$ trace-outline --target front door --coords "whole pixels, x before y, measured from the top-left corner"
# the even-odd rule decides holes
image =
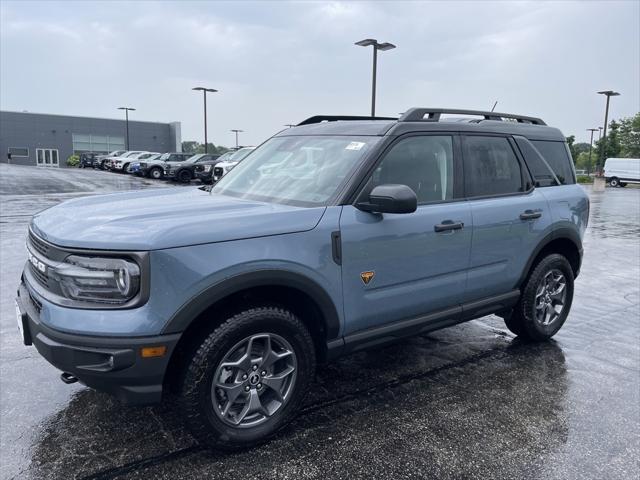
[[[340,219],[345,323],[344,335],[382,325],[459,305],[464,294],[471,241],[471,210],[467,202],[456,200],[458,187],[457,157],[453,154],[457,136],[440,135],[413,135],[398,140],[386,152],[363,190],[361,198],[365,198],[374,186],[384,184],[407,184],[417,195],[418,207],[416,212],[408,214],[378,214],[361,211],[353,206],[344,206]],[[446,225],[457,226],[449,229]]]
[[[58,149],[40,149],[36,149],[36,156],[37,166],[50,167],[59,167]]]

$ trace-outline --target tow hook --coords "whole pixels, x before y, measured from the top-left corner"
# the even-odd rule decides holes
[[[78,382],[78,379],[73,375],[69,373],[65,372],[63,372],[60,376],[61,381],[65,383],[66,384],[72,384]]]

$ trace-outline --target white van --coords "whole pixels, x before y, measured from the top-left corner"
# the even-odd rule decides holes
[[[605,160],[604,173],[606,181],[613,187],[619,186],[624,187],[628,183],[640,183],[640,159],[634,158],[609,158]]]

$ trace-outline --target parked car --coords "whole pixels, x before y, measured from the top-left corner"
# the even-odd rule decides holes
[[[105,155],[99,155],[97,158],[97,167],[104,170],[108,169],[106,162],[112,158],[119,157],[124,155],[129,152],[125,150],[117,150]]]
[[[628,158],[609,158],[605,160],[604,171],[605,179],[611,187],[624,187],[629,183],[640,184],[640,159]]]
[[[164,177],[171,180],[176,180],[185,183],[189,183],[195,176],[195,170],[196,166],[202,166],[206,164],[213,165],[220,156],[216,154],[196,154],[181,162],[169,161],[165,162],[164,171]]]
[[[155,179],[162,179],[165,166],[165,162],[171,161],[172,162],[181,162],[186,160],[193,155],[192,154],[179,152],[168,152],[170,153],[165,153],[158,157],[152,160],[148,160],[144,162],[140,162],[140,167],[137,175],[146,176]]]
[[[141,154],[146,152],[144,151],[128,151],[122,155],[118,157],[110,157],[105,160],[104,164],[106,168],[112,171],[116,170],[115,166],[118,161],[121,161],[121,166],[123,161],[129,161],[133,158]],[[119,168],[121,169],[116,169],[121,171],[123,169]]]
[[[244,147],[234,152],[234,153],[228,160],[217,163],[213,168],[213,182],[217,182],[219,180],[231,170],[246,157],[256,148],[254,147]]]
[[[136,160],[140,161],[147,160],[159,152],[137,152],[137,153],[128,155],[124,158],[117,158],[112,160],[111,167],[112,171],[119,171],[125,173],[131,173],[130,168],[131,163]]]
[[[202,444],[225,448],[245,447],[264,441],[290,422],[300,410],[318,364],[354,352],[491,314],[501,315],[510,331],[524,339],[541,342],[554,336],[568,318],[583,252],[582,241],[589,217],[589,198],[576,180],[564,134],[537,118],[492,112],[412,108],[398,119],[316,116],[267,140],[208,191],[197,189],[158,189],[73,199],[34,215],[27,237],[28,258],[17,295],[17,320],[23,339],[63,373],[65,383],[78,382],[114,394],[128,404],[158,403],[169,390],[176,393],[187,424]],[[442,119],[445,113],[474,115],[478,120],[464,122]]]
[[[159,153],[152,153],[147,157],[143,158],[141,157],[136,161],[130,163],[129,168],[129,173],[131,173],[140,176],[141,172],[140,164],[143,159],[146,162],[150,162],[156,160],[163,154]]]
[[[216,160],[198,163],[195,167],[195,176],[201,183],[206,184],[213,184],[213,169],[216,164],[227,161],[230,159],[235,152],[235,150],[226,152],[220,156]]]
[[[79,155],[79,159],[78,168],[95,168],[98,161],[97,158],[97,154],[88,152],[86,153],[82,153]]]

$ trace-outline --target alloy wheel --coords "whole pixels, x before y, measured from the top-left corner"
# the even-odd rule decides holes
[[[266,421],[282,408],[291,397],[297,373],[297,360],[294,350],[284,338],[272,333],[261,333],[245,338],[228,351],[216,369],[211,386],[211,396],[214,412],[226,424],[239,428],[253,427]]]
[[[535,304],[535,320],[546,327],[556,321],[561,315],[566,301],[567,289],[567,282],[563,273],[557,269],[552,269],[541,280],[536,291]]]

